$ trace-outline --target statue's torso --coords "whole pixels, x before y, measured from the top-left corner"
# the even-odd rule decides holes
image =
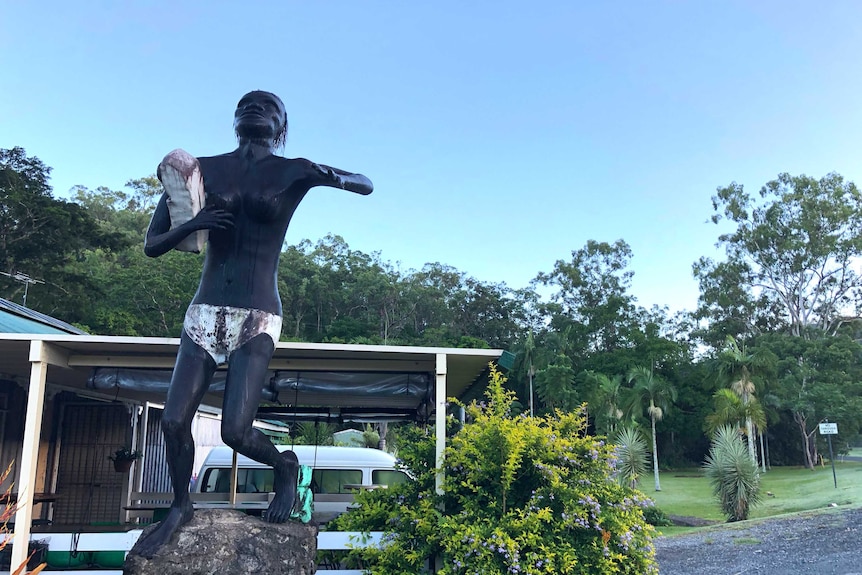
[[[246,161],[234,153],[219,156],[199,158],[206,196],[206,204],[230,212],[234,218],[234,227],[226,230],[210,230],[205,262],[200,286],[193,302],[259,309],[273,313],[281,314],[281,303],[278,295],[276,278],[278,262],[286,231],[293,214],[308,190],[308,161],[271,156],[259,161]]]

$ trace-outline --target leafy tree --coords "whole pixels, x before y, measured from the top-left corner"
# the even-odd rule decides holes
[[[661,420],[669,407],[676,399],[676,388],[669,384],[659,376],[655,374],[653,370],[642,367],[636,367],[631,369],[628,375],[628,381],[633,384],[631,399],[631,407],[640,411],[645,410],[650,420],[655,488],[656,492],[660,490],[658,455],[656,436],[656,422]]]
[[[632,365],[653,365],[663,373],[672,373],[678,363],[687,361],[693,349],[692,345],[674,338],[680,326],[669,320],[667,309],[655,308],[648,310],[638,307],[630,293],[632,273],[628,267],[632,255],[629,247],[622,239],[610,244],[590,240],[582,249],[573,251],[571,261],[557,260],[551,273],[539,273],[535,284],[554,289],[548,302],[539,307],[547,318],[537,333],[537,346],[536,363],[538,369],[560,364],[557,358],[562,354],[570,358],[572,371],[578,375],[578,389],[580,396],[596,401],[599,397],[598,380],[589,376],[590,372],[602,374],[626,373]],[[605,425],[604,414],[597,414],[597,424]]]
[[[75,275],[63,271],[64,265],[78,257],[88,248],[96,246],[112,249],[116,248],[116,238],[101,232],[85,209],[77,204],[55,199],[48,181],[51,170],[36,157],[28,157],[23,148],[16,147],[11,149],[0,149],[0,270],[9,273],[21,272],[46,282],[45,286],[29,293],[28,305],[48,313],[55,313],[69,320],[70,303],[65,296],[65,287],[77,285],[91,291],[99,289],[85,275]],[[14,300],[25,289],[22,284],[0,277],[0,295]]]
[[[381,575],[398,575],[422,572],[428,558],[438,556],[441,560],[439,574],[454,575],[481,574],[640,574],[657,572],[651,542],[653,530],[643,519],[643,509],[651,504],[641,494],[612,480],[614,447],[584,434],[587,419],[579,412],[541,417],[511,416],[514,396],[503,389],[504,377],[493,371],[487,405],[467,405],[468,421],[451,439],[445,453],[443,495],[434,490],[433,437],[416,433],[414,442],[398,451],[415,481],[357,495],[358,507],[335,519],[335,529],[363,531],[386,530],[381,546],[350,551],[368,571]]]
[[[435,262],[426,264],[423,268],[410,276],[410,282],[418,300],[412,328],[412,332],[416,338],[427,344],[444,341],[453,329],[454,320],[451,311],[458,306],[465,274],[452,267]]]
[[[705,418],[712,410],[712,396],[716,389],[716,381],[708,363],[702,357],[695,361],[689,357],[678,362],[669,368],[655,369],[655,373],[659,375],[677,391],[674,409],[664,413],[661,423],[657,430],[658,437],[657,444],[664,463],[669,466],[688,466],[702,462],[709,448],[708,436],[699,432],[702,428]]]
[[[185,310],[192,299],[198,286],[201,270],[201,255],[173,251],[161,257],[156,261],[143,255],[141,249],[131,249],[118,259],[112,278],[116,287],[111,296],[122,302],[126,302],[124,307],[140,319],[137,335],[156,335],[166,337],[176,337],[181,333]]]
[[[634,299],[628,292],[633,274],[627,267],[632,255],[630,247],[621,239],[611,244],[589,240],[584,248],[572,252],[572,261],[558,260],[550,274],[540,273],[536,281],[541,284],[556,289],[551,298],[553,305],[546,309],[552,317],[552,325],[558,329],[563,329],[568,325],[577,348],[593,352],[613,350],[625,344],[631,316],[634,312]]]
[[[694,315],[696,320],[707,320],[708,324],[699,326],[694,330],[696,335],[708,345],[717,349],[721,347],[729,336],[739,339],[744,339],[774,328],[775,324],[765,312],[770,306],[764,298],[756,298],[748,286],[749,268],[745,263],[738,261],[716,262],[704,256],[693,265],[693,273],[700,285],[698,308]]]
[[[319,278],[316,274],[318,267],[310,258],[311,244],[308,240],[304,240],[297,244],[288,246],[283,250],[280,258],[277,276],[279,292],[283,303],[283,333],[291,340],[304,340],[308,336],[305,327],[313,306],[312,293],[318,289]]]
[[[456,308],[456,323],[459,333],[476,337],[485,340],[489,346],[506,349],[514,343],[519,332],[517,302],[512,296],[511,290],[503,283],[485,283],[468,276],[464,282],[464,298]]]
[[[800,449],[795,453],[806,467],[813,469],[819,460],[817,437],[817,425],[825,418],[839,423],[845,437],[855,437],[862,429],[862,368],[858,362],[862,354],[862,344],[843,335],[831,337],[824,335],[817,338],[807,338],[781,334],[770,334],[759,339],[759,345],[774,353],[778,360],[775,368],[776,386],[774,392],[780,410],[790,418]]]
[[[725,248],[729,260],[725,268],[703,261],[700,266],[700,277],[715,276],[731,268],[738,285],[748,290],[765,316],[769,310],[778,311],[793,335],[806,336],[809,325],[832,335],[848,314],[858,316],[858,303],[862,294],[862,279],[855,266],[862,253],[862,195],[854,184],[833,173],[818,180],[807,176],[791,176],[785,173],[764,185],[756,199],[737,183],[719,189],[713,199],[714,211],[713,222],[728,221],[736,226],[735,231],[719,236],[719,241]],[[750,298],[734,297],[728,304],[749,306]]]
[[[100,233],[116,239],[116,247],[112,250],[96,247],[84,251],[79,257],[65,265],[63,272],[88,278],[97,288],[83,293],[66,291],[66,299],[80,303],[73,316],[75,321],[91,332],[115,335],[176,337],[181,331],[184,310],[194,294],[200,275],[200,256],[173,251],[157,261],[145,257],[141,247],[154,204],[162,192],[161,185],[154,176],[128,181],[125,192],[102,187],[92,190],[79,186],[73,189],[76,203],[85,209]]]
[[[285,329],[289,338],[310,341],[384,343],[456,347],[464,345],[487,348],[490,344],[507,347],[518,331],[517,302],[503,284],[489,284],[477,281],[454,269],[438,264],[428,264],[420,271],[404,272],[382,259],[379,253],[367,254],[350,248],[341,236],[328,235],[313,245],[306,240],[284,249],[280,262],[278,278],[283,301]]]
[[[118,191],[99,186],[96,190],[90,190],[82,186],[76,186],[71,190],[76,203],[84,208],[104,233],[111,234],[117,238],[119,248],[140,248],[156,203],[162,192],[161,184],[155,176],[127,181],[126,186],[130,191]]]
[[[535,381],[536,393],[543,403],[551,409],[561,409],[568,412],[579,405],[578,393],[575,387],[575,375],[568,357],[564,355],[559,355],[554,363],[536,372]]]
[[[722,511],[731,522],[748,519],[750,509],[758,503],[759,499],[760,476],[758,468],[741,437],[737,426],[725,426],[719,428],[713,439],[712,445],[704,467],[706,475],[720,504]]]
[[[718,347],[726,336],[746,339],[774,354],[775,369],[768,369],[770,390],[765,390],[760,402],[770,415],[770,425],[783,432],[795,428],[794,435],[801,439],[802,462],[811,468],[818,460],[816,425],[824,417],[844,416],[847,433],[853,436],[859,428],[853,409],[857,396],[856,367],[845,359],[850,353],[848,342],[829,339],[842,334],[858,338],[857,330],[862,281],[856,265],[862,248],[862,197],[853,182],[846,182],[839,174],[829,174],[820,179],[782,174],[752,195],[735,183],[718,190],[713,202],[715,213],[712,221],[732,223],[734,229],[718,238],[727,255],[727,261],[718,263],[703,259],[694,266],[701,283],[700,318],[711,322],[700,334],[708,344]],[[733,350],[724,349],[728,365],[745,363],[745,357],[732,358]],[[772,434],[780,451],[790,446],[780,434]],[[779,453],[777,459],[785,461],[798,458],[799,454]],[[736,380],[741,399],[745,397],[744,384]]]

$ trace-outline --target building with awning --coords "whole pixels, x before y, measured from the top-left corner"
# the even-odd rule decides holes
[[[119,530],[130,494],[140,483],[140,466],[127,475],[114,472],[107,457],[120,445],[144,448],[143,436],[150,431],[143,406],[163,402],[180,339],[98,336],[68,333],[0,333],[0,414],[0,455],[5,463],[15,459],[15,479],[20,507],[14,520],[15,541],[29,541],[35,519],[50,519],[53,533],[73,533],[85,526],[92,531],[93,523],[105,523],[103,531]],[[411,420],[435,425],[438,463],[444,450],[447,397],[468,401],[482,396],[490,364],[501,356],[501,350],[279,342],[270,363],[265,392],[267,401],[258,414],[263,419],[290,423],[300,421],[374,422]],[[216,377],[202,404],[216,411],[221,406],[223,378]],[[26,545],[14,545],[12,559],[15,565],[26,559]],[[164,457],[144,450],[144,459]],[[87,482],[80,481],[86,467]]]

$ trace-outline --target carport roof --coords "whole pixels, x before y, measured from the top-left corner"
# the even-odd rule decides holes
[[[0,379],[11,379],[24,383],[30,379],[30,341],[44,341],[53,352],[47,376],[48,384],[62,388],[124,400],[163,402],[165,394],[122,389],[98,392],[88,388],[88,381],[95,368],[154,368],[169,369],[173,367],[180,339],[52,334],[32,334],[0,333]],[[274,352],[269,369],[282,371],[321,372],[436,373],[438,356],[446,357],[446,396],[469,400],[481,394],[481,383],[489,362],[499,359],[502,350],[396,346],[388,346],[279,342]],[[221,393],[207,393],[203,403],[215,407],[221,407]]]

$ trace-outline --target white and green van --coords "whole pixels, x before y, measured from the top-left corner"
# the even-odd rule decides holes
[[[276,447],[281,451],[293,450],[301,464],[312,468],[311,488],[314,505],[313,520],[320,522],[325,522],[346,511],[353,501],[357,490],[383,488],[410,480],[409,476],[396,468],[396,458],[381,450],[358,447],[340,447],[299,445],[295,446],[281,445]],[[192,491],[196,493],[225,493],[229,492],[233,452],[229,447],[216,447],[209,453],[200,469]],[[238,454],[237,493],[270,493],[273,488],[273,468]]]

